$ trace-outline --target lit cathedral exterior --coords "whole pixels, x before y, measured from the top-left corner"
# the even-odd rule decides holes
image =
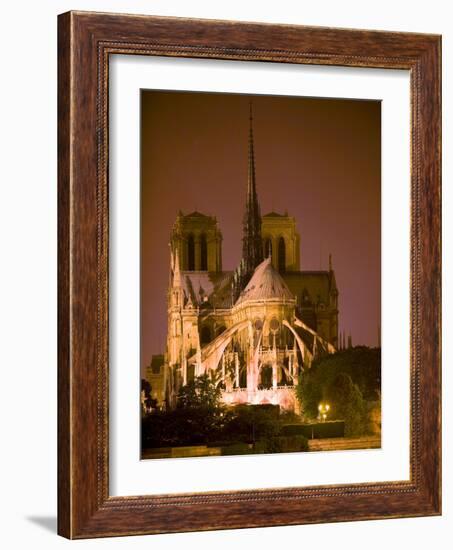
[[[168,331],[165,355],[153,357],[147,375],[160,406],[170,408],[175,406],[179,388],[195,377],[207,373],[221,386],[224,403],[278,404],[285,410],[297,410],[294,388],[301,373],[309,367],[316,354],[334,352],[338,345],[338,292],[331,260],[327,271],[300,271],[300,240],[294,217],[272,212],[261,217],[256,185],[252,119],[250,115],[247,195],[243,226],[243,249],[241,262],[235,271],[222,271],[222,235],[216,218],[197,212],[185,215],[180,212],[174,224],[170,240],[170,270],[168,294]]]

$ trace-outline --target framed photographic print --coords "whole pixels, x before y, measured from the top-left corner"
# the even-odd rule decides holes
[[[440,36],[429,35],[75,12],[59,16],[59,534],[76,538],[431,515],[440,514]]]
[[[141,274],[142,458],[201,456],[380,447],[380,166],[380,101],[372,100],[326,99],[279,96],[141,90]],[[339,328],[339,317],[343,326],[352,325],[348,336]],[[169,161],[176,156],[182,160],[169,168]],[[342,264],[337,270],[333,257],[338,257]],[[322,248],[331,245],[324,258]]]

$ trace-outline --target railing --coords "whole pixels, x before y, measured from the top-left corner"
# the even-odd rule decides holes
[[[246,388],[235,388],[231,390],[223,390],[223,393],[239,393],[244,392],[253,393],[262,392],[277,391],[281,391],[287,389],[295,389],[296,386],[292,385],[280,385],[282,386],[278,386],[275,388],[271,387],[254,390],[249,390]]]

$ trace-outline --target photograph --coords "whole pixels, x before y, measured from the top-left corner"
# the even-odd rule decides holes
[[[141,90],[141,299],[141,394],[141,459],[259,454],[381,448],[381,101],[372,100]]]

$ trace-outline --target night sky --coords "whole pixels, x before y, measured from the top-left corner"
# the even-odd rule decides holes
[[[223,236],[223,270],[233,270],[240,260],[242,229],[247,177],[249,102],[252,97],[257,191],[263,215],[273,210],[295,216],[301,243],[301,270],[328,269],[328,254],[332,254],[339,295],[339,329],[352,334],[353,345],[377,346],[381,296],[380,216],[381,199],[381,103],[377,101],[178,92],[142,91],[141,274],[141,342],[142,368],[149,363],[152,354],[164,352],[167,328],[166,295],[169,273],[169,236],[178,211],[186,214],[196,210],[217,217]]]

